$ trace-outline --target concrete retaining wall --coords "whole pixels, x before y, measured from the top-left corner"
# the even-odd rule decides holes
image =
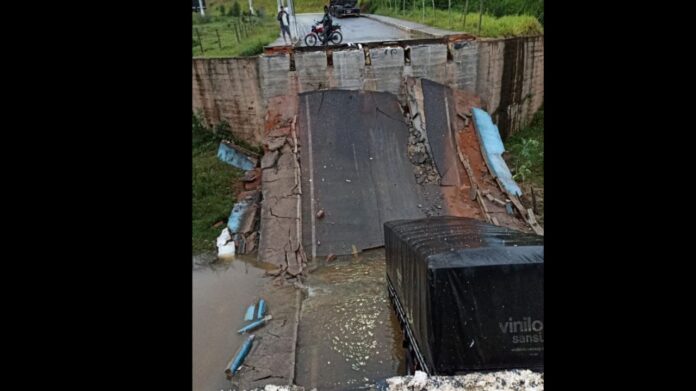
[[[525,126],[543,103],[544,95],[544,36],[503,39],[491,39],[415,45],[408,47],[394,46],[336,51],[329,53],[321,51],[242,58],[210,59],[193,58],[193,110],[202,112],[207,123],[212,125],[226,120],[238,136],[253,143],[261,143],[267,102],[271,97],[328,88],[359,89],[390,92],[403,97],[402,77],[407,76],[423,77],[454,87],[475,91],[485,103],[485,109],[491,113],[504,138]],[[290,71],[293,57],[296,71]]]
[[[493,120],[498,126],[504,138],[525,126],[543,103],[544,91],[544,36],[537,37],[525,37],[496,40],[488,40],[480,41],[478,53],[479,58],[476,91],[487,104],[486,110],[492,114]]]

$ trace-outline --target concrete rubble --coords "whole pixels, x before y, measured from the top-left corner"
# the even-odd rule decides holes
[[[226,243],[217,243],[220,249],[219,254],[229,256],[236,254],[248,254],[254,251],[258,246],[259,212],[260,193],[258,189],[261,183],[261,173],[258,167],[259,163],[259,155],[243,148],[228,140],[224,140],[220,144],[218,151],[218,158],[222,161],[235,167],[245,170],[245,174],[242,179],[243,189],[236,197],[237,201],[234,205],[228,219],[227,226],[221,234],[221,238],[227,238],[228,235],[233,241],[234,245]],[[223,246],[227,246],[223,252]]]
[[[302,390],[302,388],[286,385],[294,383],[295,372],[296,344],[296,337],[299,324],[299,314],[301,303],[301,292],[290,285],[279,287],[275,286],[271,281],[267,281],[257,294],[265,299],[266,305],[273,317],[272,321],[266,323],[252,332],[255,336],[254,345],[245,360],[237,375],[232,380],[230,389],[243,390]]]
[[[266,129],[264,143],[265,154],[261,162],[262,182],[261,227],[258,258],[260,261],[274,265],[279,268],[269,274],[274,276],[292,278],[301,276],[306,267],[307,261],[301,242],[300,208],[301,194],[299,148],[295,126],[296,120],[295,98],[288,102],[282,97],[276,99],[276,104],[270,105],[266,121]]]
[[[427,377],[424,372],[417,371],[415,376],[394,377],[387,379],[387,386],[384,390],[393,391],[416,391],[420,390],[433,391],[452,391],[456,390],[467,391],[492,391],[496,390],[517,391],[544,391],[544,380],[543,373],[533,372],[529,370],[512,370],[487,373],[477,373],[455,376],[437,376]]]
[[[449,376],[433,376],[429,377],[423,372],[419,371],[413,376],[401,376],[388,378],[385,382],[364,389],[386,391],[544,391],[544,374],[527,370],[510,370],[486,373],[473,373],[465,375]],[[263,388],[254,388],[249,391],[304,391],[306,388],[293,385],[288,386],[267,385]]]
[[[257,247],[258,230],[259,222],[258,215],[260,196],[259,190],[243,191],[237,197],[238,201],[234,206],[230,215],[227,226],[234,240],[238,254],[247,254],[253,252]]]

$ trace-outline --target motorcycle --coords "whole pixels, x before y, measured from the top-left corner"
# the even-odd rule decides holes
[[[311,29],[311,32],[304,37],[304,41],[307,46],[316,46],[318,42],[320,42],[324,34],[325,34],[323,25],[319,22],[315,22]],[[333,24],[329,37],[326,43],[330,43],[334,45],[339,45],[342,41],[343,37],[341,31],[340,32],[341,26],[338,24]]]

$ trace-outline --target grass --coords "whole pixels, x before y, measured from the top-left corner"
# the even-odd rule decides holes
[[[241,37],[238,43],[234,25],[240,26],[240,17],[227,15],[235,2],[227,0],[208,0],[207,5],[206,18],[197,13],[192,14],[192,55],[198,57],[232,57],[257,55],[263,53],[263,47],[271,43],[281,36],[277,19],[276,0],[253,0],[253,6],[259,15],[252,26],[248,26],[248,35]],[[295,0],[296,13],[323,13],[323,6],[329,2],[325,0]],[[248,12],[248,0],[238,2],[242,11]],[[203,46],[202,51],[199,42],[199,36]]]
[[[226,222],[235,201],[234,188],[245,172],[224,163],[217,158],[217,149],[223,133],[219,130],[215,133],[203,125],[198,117],[194,115],[192,126],[192,165],[193,169],[192,188],[192,244],[193,254],[215,250],[215,240],[221,231],[222,227],[212,228],[215,223],[221,221]]]
[[[539,223],[543,226],[544,218],[544,194],[543,190],[544,184],[544,112],[543,106],[536,114],[528,126],[509,137],[506,142],[507,155],[506,160],[515,180],[518,181],[523,191],[523,200],[530,208],[533,202],[530,193],[524,189],[530,187],[535,189],[535,195],[537,208],[536,212]]]
[[[276,14],[276,8],[277,4],[275,0],[255,0],[252,4],[260,17],[246,19],[254,21],[253,25],[246,22],[248,35],[243,33],[238,43],[235,31],[235,25],[239,27],[241,23],[240,17],[227,15],[235,2],[227,0],[209,0],[205,18],[195,12],[192,16],[192,55],[198,57],[232,57],[257,55],[263,53],[263,47],[271,43],[281,36]],[[323,12],[323,5],[328,2],[320,0],[296,1],[296,13],[315,12]],[[248,1],[239,1],[241,11],[248,12]],[[203,46],[202,51],[199,42],[199,36]]]
[[[295,0],[296,13],[316,13],[323,12],[323,6],[328,4],[329,0]],[[276,0],[253,0],[253,6],[255,10],[261,10],[274,17],[275,17],[277,4]],[[219,8],[222,4],[228,11],[230,9],[234,2],[229,0],[207,0],[208,8],[215,14],[219,13]],[[239,2],[241,9],[248,11],[248,0],[244,0]]]
[[[468,13],[464,25],[461,11],[452,10],[451,26],[448,11],[439,9],[434,10],[428,7],[429,2],[426,2],[425,18],[422,17],[422,10],[407,9],[406,13],[383,7],[378,7],[373,13],[416,22],[438,28],[466,32],[477,36],[495,38],[543,34],[543,28],[535,16],[525,15],[509,15],[497,17],[484,13],[481,23],[481,31],[479,35],[479,13]]]
[[[240,42],[237,42],[237,35],[235,31],[235,24],[239,29],[242,24],[239,18],[231,16],[212,16],[203,21],[198,17],[193,17],[199,21],[192,24],[192,55],[199,57],[224,57],[251,56],[259,54],[263,51],[263,47],[279,37],[279,28],[276,20],[270,16],[265,16],[261,18],[253,18],[254,23],[244,23],[244,30],[240,31]],[[204,53],[202,51],[198,39],[202,41]]]
[[[259,16],[246,19],[254,23],[242,23],[240,17],[230,16],[229,12],[234,2],[227,0],[209,0],[205,18],[196,13],[192,14],[192,55],[199,57],[227,57],[250,56],[262,53],[264,47],[281,36],[276,18],[276,0],[255,0],[253,5]],[[448,11],[440,9],[432,10],[430,2],[426,2],[425,18],[422,17],[422,11],[408,6],[406,12],[392,9],[383,4],[371,3],[361,0],[358,4],[366,11],[369,10],[374,13],[412,21],[439,28],[466,32],[483,37],[504,37],[543,34],[543,27],[536,17],[528,15],[509,15],[497,17],[484,12],[479,35],[479,13],[468,13],[464,25],[461,10],[452,10],[451,25]],[[323,6],[329,2],[323,0],[297,0],[295,4],[297,13],[323,12]],[[248,1],[238,1],[240,8],[243,12],[248,12]],[[235,26],[240,27],[242,24],[247,28],[241,34],[238,41]]]
[[[509,153],[508,163],[511,163],[511,170],[514,175],[514,179],[519,181],[541,186],[543,187],[544,181],[544,111],[542,107],[536,114],[528,126],[510,136],[506,142],[506,148]]]

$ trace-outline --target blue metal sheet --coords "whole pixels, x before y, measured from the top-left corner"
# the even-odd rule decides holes
[[[219,159],[235,167],[245,170],[249,170],[253,169],[257,165],[254,161],[242,153],[222,142],[219,146],[218,153],[217,155]]]
[[[498,128],[493,122],[489,114],[483,110],[476,108],[472,109],[475,127],[482,147],[484,158],[492,171],[494,176],[497,177],[502,185],[508,193],[519,196],[522,194],[521,190],[514,180],[510,171],[502,156],[505,151],[504,146]]]

